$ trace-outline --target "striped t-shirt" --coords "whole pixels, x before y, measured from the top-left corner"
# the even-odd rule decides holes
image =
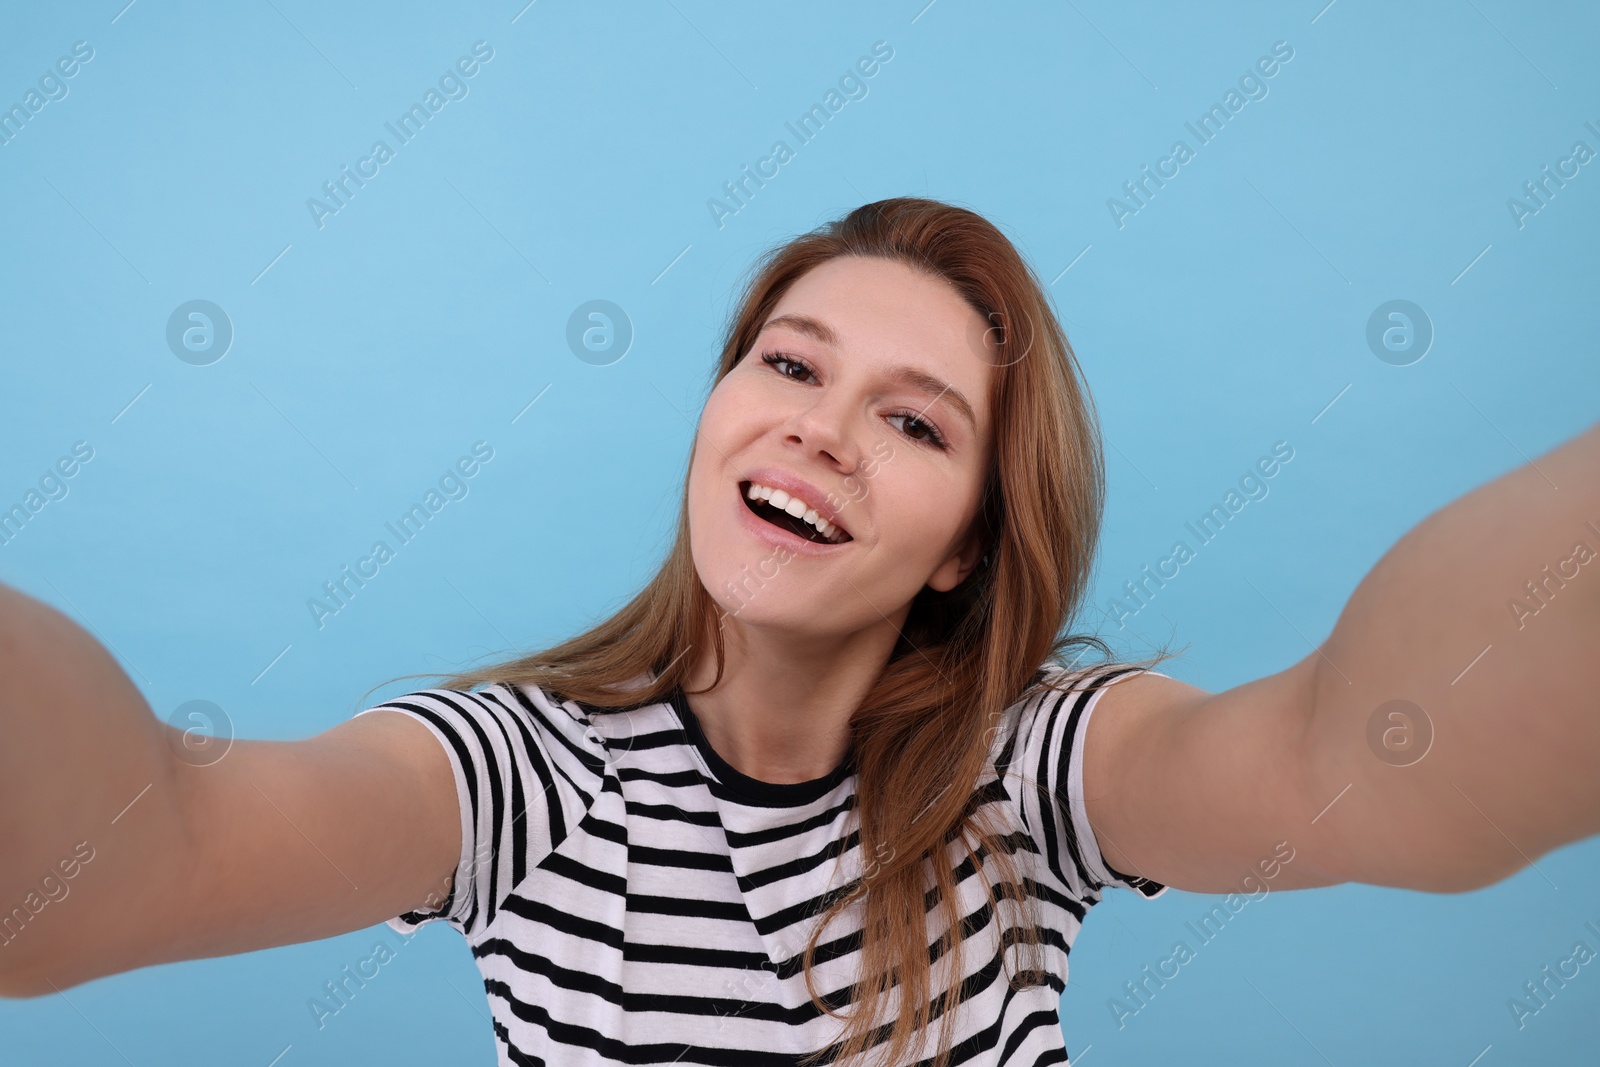
[[[404,913],[388,923],[403,934],[442,918],[465,936],[485,983],[501,1065],[593,1067],[627,1064],[788,1065],[837,1041],[842,1024],[809,1000],[800,959],[820,907],[862,876],[852,757],[821,778],[794,784],[769,784],[741,774],[712,750],[681,692],[655,705],[604,714],[532,687],[498,683],[469,692],[432,688],[360,711],[398,710],[427,724],[450,758],[460,805],[462,849],[449,895],[435,908]],[[1156,897],[1166,886],[1110,870],[1097,847],[1082,800],[1082,739],[1105,682],[1134,668],[1105,667],[1068,676],[1070,689],[1035,691],[1008,708],[970,803],[999,805],[988,824],[1014,836],[1013,858],[1035,897],[1044,945],[1045,983],[1014,990],[1005,978],[1022,967],[997,935],[1013,908],[994,915],[964,849],[951,852],[968,933],[963,952],[966,984],[977,992],[958,1007],[952,1064],[1019,1067],[1068,1061],[1057,1009],[1067,980],[1069,951],[1087,911],[1114,884]],[[858,976],[860,901],[831,921],[819,940],[814,973],[820,993],[848,990]],[[921,1063],[936,1050],[937,1021],[912,1061]]]

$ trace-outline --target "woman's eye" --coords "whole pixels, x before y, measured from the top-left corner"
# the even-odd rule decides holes
[[[762,358],[765,363],[772,367],[781,375],[798,380],[803,380],[812,374],[809,367],[802,362],[781,353],[765,353]]]
[[[901,430],[913,439],[927,442],[943,448],[944,442],[942,437],[933,425],[914,415],[901,414],[889,416],[890,420],[899,419],[907,420]]]

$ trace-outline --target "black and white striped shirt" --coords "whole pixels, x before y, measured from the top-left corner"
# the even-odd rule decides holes
[[[404,934],[442,918],[466,937],[485,982],[501,1064],[594,1067],[627,1064],[786,1065],[837,1040],[842,1022],[821,1012],[808,997],[799,960],[822,899],[863,874],[851,758],[822,778],[795,784],[768,784],[741,774],[712,750],[682,695],[624,712],[595,713],[536,688],[497,684],[469,692],[437,689],[416,692],[361,711],[397,710],[423,721],[443,745],[455,772],[463,846],[450,895],[436,908],[395,916],[388,924]],[[1081,738],[1102,691],[1092,686],[1132,669],[1105,667],[1072,675],[1070,690],[1037,692],[1009,707],[971,802],[998,805],[1004,831],[1016,833],[1014,859],[1033,887],[1045,938],[1046,983],[1014,991],[1005,980],[998,925],[969,860],[956,867],[962,914],[972,918],[963,969],[976,994],[959,1007],[953,1064],[1021,1066],[1067,1062],[1057,1010],[1068,972],[1068,953],[1088,909],[1114,884],[1156,897],[1166,886],[1110,870],[1098,850],[1083,804]],[[820,993],[848,989],[857,978],[860,920],[855,906],[831,922],[819,941],[815,973]],[[929,915],[929,943],[937,938],[937,907]],[[933,1054],[936,1026],[918,1057]]]

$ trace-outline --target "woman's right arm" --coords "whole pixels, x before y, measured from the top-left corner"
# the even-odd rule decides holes
[[[449,891],[462,846],[456,785],[446,753],[423,725],[402,714],[356,716],[310,739],[288,742],[236,740],[219,762],[197,767],[179,757],[182,733],[160,721],[110,654],[82,628],[55,609],[0,583],[0,996],[44,995],[94,978],[158,963],[230,954],[334,936],[439,902]]]

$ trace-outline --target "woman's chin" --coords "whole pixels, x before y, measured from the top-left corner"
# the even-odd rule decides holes
[[[791,601],[779,601],[774,593],[765,598],[759,596],[736,596],[725,589],[713,597],[719,608],[718,623],[725,633],[735,629],[765,635],[787,635],[796,639],[825,638],[833,631],[824,626],[820,611]]]

